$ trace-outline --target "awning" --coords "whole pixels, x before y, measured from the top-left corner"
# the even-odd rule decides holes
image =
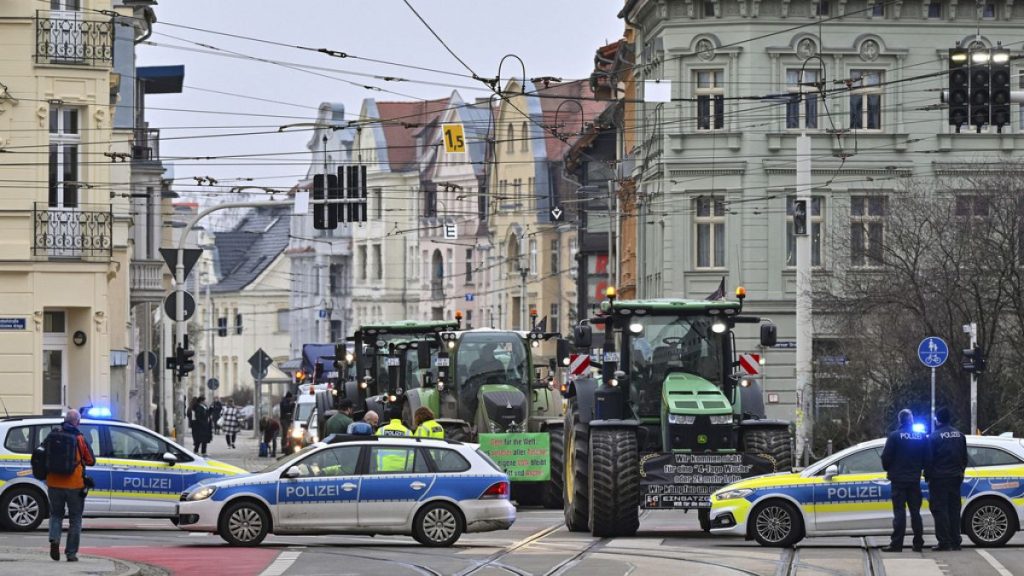
[[[301,369],[312,374],[315,363],[319,363],[325,366],[325,369],[333,366],[335,352],[335,348],[334,344],[322,344],[317,343],[313,344],[303,344],[303,353]]]
[[[151,94],[182,93],[184,70],[184,65],[173,65],[169,66],[158,66],[136,67],[136,79],[143,81],[144,93]]]

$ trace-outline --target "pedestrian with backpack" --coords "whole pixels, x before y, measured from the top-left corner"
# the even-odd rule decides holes
[[[43,442],[47,472],[46,477],[50,510],[49,528],[50,558],[59,562],[62,524],[66,509],[69,520],[69,528],[65,551],[67,562],[76,562],[82,525],[84,502],[87,492],[87,479],[84,467],[95,465],[95,457],[91,448],[78,428],[81,419],[79,411],[71,409],[67,412],[60,428],[54,428]]]

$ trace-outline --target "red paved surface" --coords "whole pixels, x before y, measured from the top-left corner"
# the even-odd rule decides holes
[[[264,548],[237,548],[219,544],[206,546],[150,547],[84,547],[79,551],[84,554],[150,564],[166,569],[173,575],[188,576],[206,574],[216,574],[220,576],[252,576],[260,574],[279,554],[279,550]]]

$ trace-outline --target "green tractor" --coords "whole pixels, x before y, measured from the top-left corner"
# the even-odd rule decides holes
[[[534,352],[539,351],[542,342],[558,335],[539,331],[523,332],[485,328],[441,333],[443,348],[435,360],[437,367],[436,387],[416,389],[407,392],[409,406],[414,410],[416,404],[432,405],[436,396],[438,422],[446,429],[446,437],[475,443],[508,473],[513,483],[513,496],[521,503],[539,504],[556,509],[562,507],[563,433],[562,395],[556,384],[557,363],[553,359],[547,364],[548,375],[542,376],[540,366],[535,366]]]
[[[570,382],[566,393],[564,514],[567,527],[573,531],[589,531],[600,537],[633,535],[638,530],[640,508],[697,509],[702,529],[709,530],[710,494],[725,484],[756,474],[790,470],[793,462],[790,423],[766,418],[760,384],[739,374],[733,329],[737,323],[761,323],[761,345],[775,345],[775,325],[741,314],[745,290],[737,289],[738,300],[705,301],[678,299],[617,301],[611,288],[598,316],[576,327],[573,339],[578,350],[591,350],[592,325],[603,325],[604,333],[600,378],[581,378]]]

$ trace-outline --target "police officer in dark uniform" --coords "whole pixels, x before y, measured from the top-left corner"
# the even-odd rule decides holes
[[[922,502],[921,479],[922,472],[930,463],[930,449],[926,434],[913,431],[913,415],[910,410],[904,409],[899,412],[899,428],[888,436],[882,455],[882,463],[891,484],[891,493],[893,508],[893,532],[890,544],[881,549],[885,552],[902,552],[906,528],[906,516],[905,507],[909,509],[913,533],[913,550],[919,552],[923,549],[923,529],[920,511]]]
[[[961,487],[968,460],[966,436],[950,425],[950,411],[946,408],[941,408],[935,414],[936,426],[929,438],[931,453],[931,462],[925,471],[925,477],[928,482],[930,511],[933,517],[938,545],[931,548],[935,551],[960,550],[962,541],[960,528],[961,510]]]

